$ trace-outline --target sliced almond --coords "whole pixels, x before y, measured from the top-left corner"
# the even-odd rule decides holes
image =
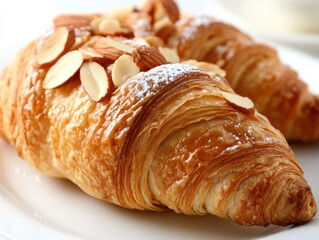
[[[193,59],[188,59],[190,60],[185,60],[180,63],[184,64],[189,65],[191,66],[195,66],[198,62],[197,60]]]
[[[151,35],[149,36],[143,37],[143,38],[150,46],[155,47],[161,47],[165,45],[164,41],[160,38],[156,36]]]
[[[140,72],[140,70],[136,65],[133,60],[132,56],[125,54],[121,56],[114,62],[112,70],[112,79],[115,86],[118,87],[125,83],[128,79],[134,76]]]
[[[82,14],[62,14],[64,15],[60,15],[54,18],[53,23],[54,21],[54,25],[57,29],[57,27],[66,26],[70,27],[77,28],[85,26],[90,26],[91,21],[98,17],[100,15],[96,14],[92,14],[88,15]]]
[[[211,63],[203,62],[198,62],[193,66],[195,66],[209,74],[209,75],[214,76],[218,75],[222,77],[224,77],[226,76],[226,72],[216,65]]]
[[[97,52],[101,54],[105,57],[112,60],[116,60],[119,57],[124,54],[132,54],[132,53],[134,49],[133,47],[127,44],[125,44],[119,41],[115,40],[111,38],[102,38],[98,40],[95,45],[94,48]]]
[[[106,18],[102,20],[99,25],[99,33],[101,33],[107,35],[115,35],[119,33],[126,33],[129,31],[121,26],[119,21],[115,19],[110,18]]]
[[[94,19],[91,23],[91,26],[93,30],[95,33],[96,34],[107,36],[116,36],[125,35],[129,33],[129,30],[125,28],[123,28],[118,20],[111,18],[107,16],[105,16],[98,18]]]
[[[166,16],[168,16],[171,20],[174,23],[179,20],[180,16],[179,10],[176,4],[173,0],[160,0],[156,1],[146,1],[146,4],[142,7],[142,11],[146,12],[154,16],[153,17],[154,22],[158,21]]]
[[[77,49],[85,43],[90,39],[91,35],[90,31],[84,30],[85,29],[76,28],[75,30],[74,28],[75,36],[75,41],[72,47],[71,46],[71,50],[75,50]]]
[[[245,113],[250,114],[254,114],[255,112],[254,103],[247,97],[243,97],[239,95],[227,92],[221,91],[222,95],[228,104],[233,107]]]
[[[70,79],[79,69],[83,62],[83,57],[81,52],[77,50],[76,50],[68,52],[64,55],[52,66],[51,67],[47,73],[45,78],[41,86],[45,89],[52,89],[60,86]]]
[[[174,0],[161,0],[158,2],[160,2],[163,8],[166,12],[169,17],[173,23],[177,22],[180,18],[179,8],[178,7]]]
[[[156,31],[155,35],[162,39],[165,43],[165,44],[170,45],[172,41],[173,43],[174,41],[174,37],[176,37],[177,31],[175,25],[166,25],[157,32]]]
[[[163,47],[158,47],[159,51],[164,57],[167,62],[174,63],[178,63],[180,62],[180,58],[179,57],[175,51],[171,49]]]
[[[154,34],[163,40],[163,41],[167,43],[169,41],[170,37],[174,35],[177,31],[175,26],[167,16],[154,23],[153,28]]]
[[[109,18],[113,18],[119,21],[125,21],[128,16],[135,10],[134,6],[126,6],[121,8],[120,8],[110,11],[109,10],[106,14]]]
[[[83,55],[84,61],[99,61],[104,59],[104,56],[98,53],[94,48],[87,46],[83,46],[79,48],[79,50]]]
[[[94,101],[99,101],[109,94],[111,94],[111,86],[110,84],[111,80],[109,79],[105,70],[101,65],[95,62],[87,62],[89,63],[85,63],[81,66],[80,73],[80,78],[82,85],[83,88],[90,98]]]
[[[163,55],[159,52],[159,50],[153,47],[141,46],[135,48],[132,54],[133,60],[139,68],[143,71],[148,71],[148,70],[160,65],[169,63],[165,60],[165,59]]]
[[[47,66],[53,63],[62,55],[71,48],[75,41],[75,35],[73,30],[69,30],[65,27],[60,27],[55,30],[50,36],[44,39],[37,53],[36,57],[37,63],[41,66]]]
[[[170,17],[165,16],[165,17],[155,22],[153,26],[153,30],[156,34],[158,32],[163,28],[167,26],[169,26],[173,25],[173,24],[169,18]]]
[[[194,66],[207,73],[212,76],[216,76],[217,75],[223,77],[225,77],[227,73],[218,66],[214,64],[205,62],[198,62],[197,60],[191,59],[190,60],[182,61],[181,63],[189,65]]]
[[[94,48],[94,47],[96,43],[99,39],[104,38],[104,37],[97,35],[93,36],[92,36],[82,45],[85,46],[86,46]]]

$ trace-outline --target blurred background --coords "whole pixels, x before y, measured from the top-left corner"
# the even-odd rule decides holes
[[[212,14],[219,18],[232,23],[245,30],[263,38],[278,42],[284,45],[299,49],[319,58],[319,0],[210,0],[209,6],[212,10]]]
[[[199,1],[189,0],[177,0],[182,10],[194,14],[203,14],[212,16],[232,24],[247,32],[254,37],[288,46],[307,53],[319,59],[319,0],[203,0]],[[14,55],[21,47],[47,29],[51,26],[53,17],[60,13],[81,12],[101,12],[121,6],[126,5],[139,5],[145,1],[141,0],[119,0],[113,1],[95,0],[11,0],[9,1],[0,1],[0,66],[5,63],[12,60]]]

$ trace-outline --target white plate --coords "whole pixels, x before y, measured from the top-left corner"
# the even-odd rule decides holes
[[[303,239],[319,237],[319,219],[315,219],[310,223],[295,228],[271,226],[266,228],[262,227],[244,227],[227,220],[220,219],[213,216],[198,217],[181,215],[173,213],[157,213],[132,211],[108,204],[92,198],[84,193],[78,188],[66,180],[48,178],[36,172],[23,160],[18,157],[14,149],[1,139],[0,141],[0,239],[63,239],[67,240],[78,239],[167,239],[256,239]],[[49,23],[52,16],[62,11],[71,11],[70,1],[63,1],[65,7],[58,3],[62,1],[39,1],[29,0],[27,4],[38,4],[38,9],[43,6],[48,12],[31,11],[27,12],[20,12],[22,18],[32,14],[32,19],[19,20],[12,21],[13,30],[3,23],[4,19],[10,15],[14,6],[27,1],[10,0],[11,4],[0,2],[0,52],[2,53],[0,61],[0,68],[5,67],[14,56],[17,49],[23,46],[26,42],[39,34]],[[319,143],[307,145],[292,145],[297,157],[305,172],[305,176],[312,188],[316,199],[319,200],[319,176],[317,172],[319,168]],[[319,61],[306,55],[279,46],[282,57],[302,73],[302,77],[308,81],[313,91],[319,93],[319,84],[315,81],[318,77]],[[96,1],[90,0],[88,11],[106,9],[110,1]],[[77,0],[77,11],[84,11],[87,7],[87,0]],[[183,6],[198,12],[202,12],[189,1],[183,1]],[[117,1],[115,5],[121,6],[123,1]],[[16,30],[16,26],[20,26],[22,33]],[[34,21],[41,18],[39,22]]]

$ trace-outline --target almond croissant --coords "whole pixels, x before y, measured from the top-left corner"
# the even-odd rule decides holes
[[[308,89],[305,83],[300,80],[296,72],[281,62],[276,51],[274,49],[264,45],[255,43],[250,37],[233,27],[208,17],[193,17],[183,19],[176,23],[178,33],[176,39],[173,44],[177,50],[182,60],[193,59],[214,63],[218,65],[227,72],[227,78],[235,91],[243,96],[247,96],[253,100],[259,112],[265,115],[273,125],[283,133],[287,140],[312,141],[319,139],[319,97],[311,94]]]
[[[316,213],[316,204],[310,188],[306,181],[291,149],[280,132],[270,125],[267,119],[251,108],[245,108],[242,97],[235,95],[224,79],[218,76],[213,77],[194,67],[181,64],[165,64],[141,73],[131,78],[113,92],[111,96],[99,102],[92,101],[81,85],[79,74],[75,74],[72,79],[58,88],[46,90],[41,86],[48,72],[52,67],[40,67],[35,63],[36,43],[32,43],[19,53],[15,61],[4,73],[0,80],[0,132],[17,150],[19,154],[39,171],[45,174],[69,179],[93,197],[131,209],[162,211],[168,209],[181,213],[192,215],[213,214],[223,218],[227,218],[244,225],[259,225],[300,223],[310,221]]]

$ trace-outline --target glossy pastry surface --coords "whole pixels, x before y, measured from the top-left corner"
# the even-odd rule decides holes
[[[263,114],[269,119],[271,123],[283,133],[287,140],[311,142],[319,139],[319,98],[309,92],[307,85],[301,81],[297,73],[292,69],[282,63],[276,51],[271,47],[257,43],[244,33],[232,26],[218,21],[212,18],[199,16],[181,19],[176,25],[178,34],[174,38],[172,45],[176,48],[182,60],[193,59],[210,62],[216,64],[226,71],[228,79],[234,91],[244,96],[247,96],[253,100],[258,111]]]
[[[171,57],[157,45],[151,46],[148,41],[129,37],[132,33],[124,24],[110,34],[94,28],[98,15],[94,15],[93,20],[83,23],[91,26],[74,25],[70,30],[59,26],[48,36],[42,37],[22,50],[11,65],[0,78],[0,132],[17,150],[19,154],[39,171],[50,176],[67,178],[93,197],[131,209],[162,211],[170,209],[176,212],[192,215],[211,214],[230,219],[242,225],[260,225],[301,223],[310,221],[316,213],[315,200],[291,149],[282,134],[272,126],[266,118],[257,112],[251,100],[235,94],[225,79],[213,70],[206,72],[196,67],[178,63],[169,64]],[[52,48],[47,39],[59,39],[58,50]],[[91,88],[86,85],[88,81],[98,85]],[[97,78],[92,70],[97,68],[99,73]],[[43,48],[51,54],[41,55]],[[145,52],[153,54],[147,58]],[[67,36],[62,39],[55,36]],[[96,82],[101,78],[105,82]],[[74,62],[81,63],[78,67]]]

